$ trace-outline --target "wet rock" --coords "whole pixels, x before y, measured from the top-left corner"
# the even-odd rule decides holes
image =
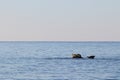
[[[72,58],[82,58],[81,54],[72,54]]]

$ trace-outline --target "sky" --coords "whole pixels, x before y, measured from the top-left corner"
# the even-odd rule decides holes
[[[120,0],[0,0],[0,41],[120,41]]]

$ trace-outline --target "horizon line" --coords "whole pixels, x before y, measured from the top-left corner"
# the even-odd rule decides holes
[[[49,40],[3,40],[5,41],[1,40],[0,42],[116,42],[120,42],[120,41],[116,40],[117,41],[112,40],[114,41],[109,40],[111,41],[104,40],[104,41],[101,40],[99,41],[94,40],[96,41],[92,40],[86,41],[87,40],[83,41],[65,41],[67,40],[62,41],[62,40],[59,41],[55,40],[57,41],[51,40],[53,41]]]

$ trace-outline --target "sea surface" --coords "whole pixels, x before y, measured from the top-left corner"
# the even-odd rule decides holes
[[[38,41],[34,42],[30,41],[26,42],[25,41],[17,42],[12,41],[7,42],[1,41],[0,44],[0,80],[120,80],[120,42],[42,42]],[[78,53],[82,55],[83,57],[83,59],[72,59],[72,53]],[[95,59],[87,59],[87,55],[88,57],[90,55],[95,55]]]

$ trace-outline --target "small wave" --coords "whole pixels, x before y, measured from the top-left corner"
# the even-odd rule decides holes
[[[110,60],[119,61],[120,59],[118,58],[96,58],[96,60]]]
[[[94,60],[94,59],[82,58],[78,58],[66,57],[52,57],[54,58],[50,57],[52,58],[42,58],[40,59],[51,60],[55,60],[53,59],[58,60]]]
[[[54,59],[73,59],[69,57],[52,57],[54,58],[50,57],[52,58],[42,58],[45,59],[51,60]]]
[[[7,58],[7,60],[42,60],[40,59],[45,60],[96,60],[100,61],[98,60],[103,61],[120,61],[120,58],[100,58],[88,59],[87,57],[85,58],[79,58],[65,57],[42,57],[44,58],[38,57],[21,57],[15,58],[11,57],[13,58]],[[4,59],[3,58],[3,60],[4,60]]]
[[[104,79],[107,80],[120,80],[118,79]]]

